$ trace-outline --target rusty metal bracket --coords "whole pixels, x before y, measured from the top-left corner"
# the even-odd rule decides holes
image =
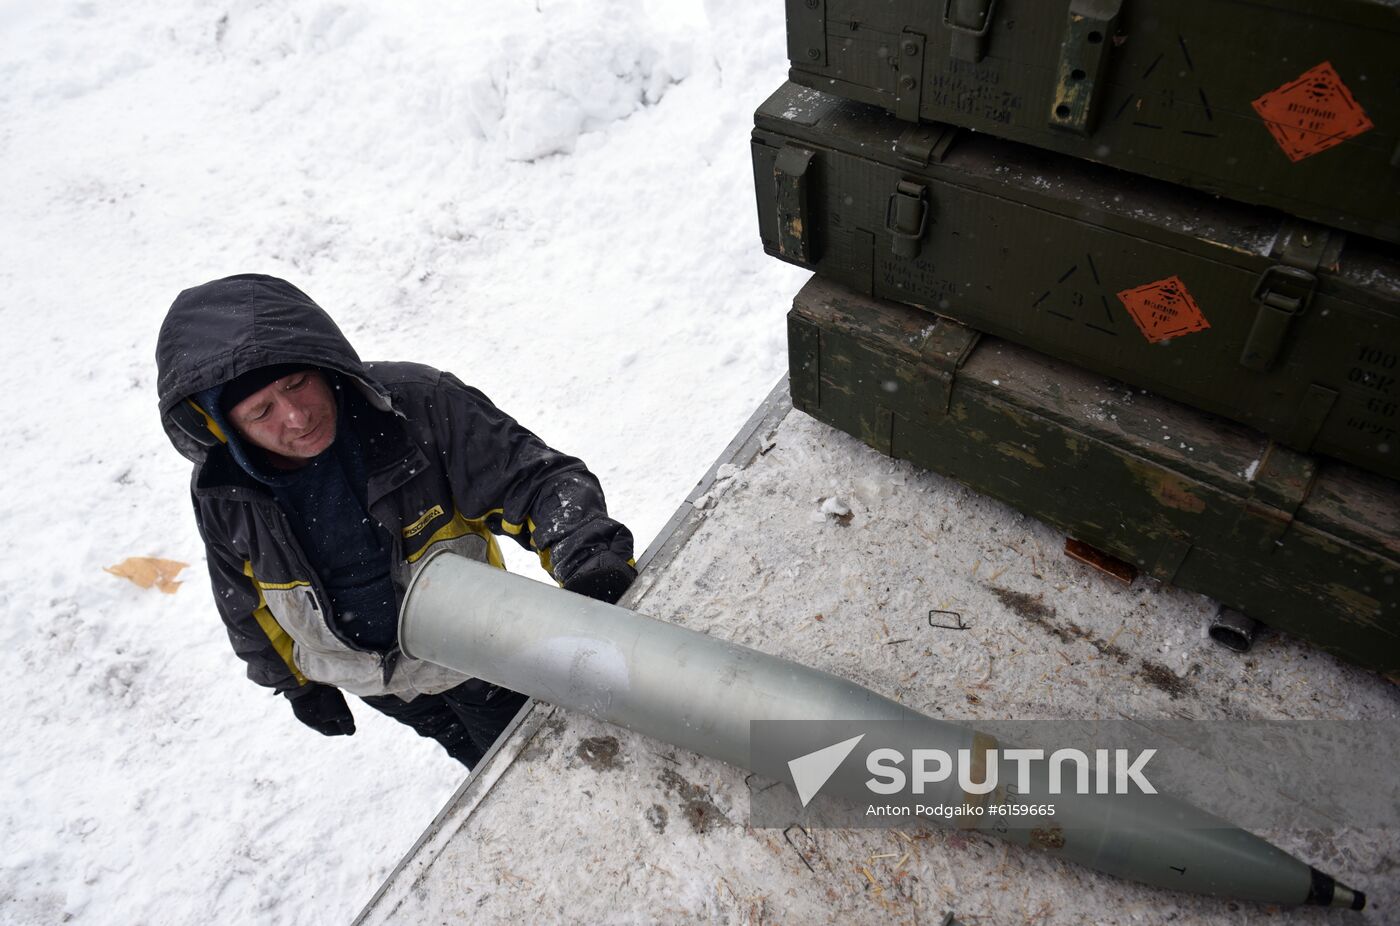
[[[783,257],[799,263],[810,263],[813,259],[809,210],[809,178],[816,155],[813,151],[788,143],[777,154],[773,168],[777,206],[778,230],[778,250]]]
[[[1094,569],[1126,585],[1131,585],[1138,575],[1138,570],[1135,565],[1078,539],[1066,536],[1064,550],[1065,555]]]
[[[1059,50],[1056,83],[1048,119],[1051,127],[1086,136],[1093,131],[1104,84],[1112,37],[1116,28],[1122,0],[1071,0],[1065,34]]]

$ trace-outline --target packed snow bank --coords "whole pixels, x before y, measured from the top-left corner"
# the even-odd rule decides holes
[[[738,2],[478,3],[134,0],[0,6],[0,151],[8,190],[0,224],[5,342],[0,388],[9,399],[0,501],[6,532],[0,539],[0,692],[10,724],[0,752],[10,783],[0,802],[6,841],[0,873],[0,919],[13,922],[346,922],[460,781],[460,768],[405,728],[361,708],[356,737],[325,740],[296,723],[286,705],[245,680],[214,613],[187,494],[188,467],[168,445],[156,419],[152,356],[160,318],[179,289],[233,272],[258,271],[289,277],[332,312],[365,358],[418,360],[456,371],[554,444],[584,457],[601,477],[613,509],[646,543],[785,366],[783,313],[805,274],[762,256],[753,213],[748,144],[751,112],[785,74],[782,5]],[[134,554],[190,562],[177,594],[140,589],[101,570]],[[510,549],[512,569],[540,576],[533,557]]]

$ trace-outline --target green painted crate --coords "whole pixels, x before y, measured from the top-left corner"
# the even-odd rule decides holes
[[[1393,478],[1400,478],[1400,250],[1247,206],[978,133],[902,123],[881,110],[787,83],[758,110],[752,146],[760,230],[767,251],[872,295],[903,301],[1264,431],[1295,450],[1328,454]]]
[[[787,0],[790,78],[808,86],[877,105],[906,118],[952,123],[1240,200],[1269,206],[1328,225],[1396,242],[1400,240],[1400,5],[1393,0],[821,0]]]
[[[952,477],[1135,565],[1161,581],[1204,594],[1344,658],[1387,674],[1400,673],[1400,484],[1351,467],[1290,451],[1245,427],[1155,396],[1143,394],[1009,342],[814,277],[799,293],[789,316],[790,383],[794,407],[859,438],[882,452]]]

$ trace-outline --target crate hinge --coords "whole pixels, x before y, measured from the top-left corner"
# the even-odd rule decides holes
[[[825,0],[786,0],[787,39],[789,60],[797,67],[824,67],[828,65],[826,7]]]
[[[923,123],[909,127],[902,133],[896,142],[896,154],[903,161],[914,166],[926,167],[933,163],[942,162],[958,133],[957,127],[942,123]]]
[[[920,119],[921,95],[924,80],[924,67],[926,39],[923,34],[910,31],[901,33],[896,59],[896,85],[894,115],[901,120],[916,122]]]

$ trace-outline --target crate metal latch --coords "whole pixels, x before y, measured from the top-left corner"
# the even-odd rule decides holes
[[[1314,296],[1318,281],[1316,272],[1324,263],[1335,264],[1341,250],[1342,236],[1320,227],[1291,222],[1280,236],[1281,243],[1272,254],[1277,262],[1263,271],[1256,282],[1251,298],[1259,306],[1240,358],[1242,367],[1258,372],[1268,371],[1278,358],[1287,335],[1295,320],[1305,313]]]
[[[921,242],[927,228],[929,209],[927,186],[902,179],[897,185],[896,190],[890,197],[887,205],[886,228],[891,233],[893,254],[908,259],[918,258],[921,250]]]
[[[984,57],[986,41],[994,16],[996,0],[945,0],[943,23],[951,32],[950,52],[953,58],[971,62],[978,62]]]

